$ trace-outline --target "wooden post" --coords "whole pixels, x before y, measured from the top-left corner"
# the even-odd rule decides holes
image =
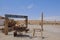
[[[41,20],[41,26],[43,32],[43,13],[42,11]]]
[[[35,29],[33,29],[33,38],[35,35]]]
[[[26,22],[25,20],[26,24],[25,22],[26,25],[26,29],[28,26],[28,17],[26,17]]]
[[[42,11],[41,20],[41,40],[43,40],[43,13]]]
[[[5,35],[8,35],[8,18],[5,18],[5,25],[4,29]]]

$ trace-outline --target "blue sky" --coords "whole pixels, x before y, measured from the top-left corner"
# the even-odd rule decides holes
[[[60,20],[60,0],[0,0],[0,16],[4,16],[6,14],[13,14],[22,15],[26,15],[30,18],[28,19],[36,19],[36,20],[40,18],[41,16],[42,11],[44,13],[44,17],[47,17],[44,19],[55,19]]]

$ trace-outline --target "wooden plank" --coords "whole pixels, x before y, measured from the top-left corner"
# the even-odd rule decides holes
[[[5,21],[5,25],[4,29],[5,35],[8,35],[8,19],[6,17]]]

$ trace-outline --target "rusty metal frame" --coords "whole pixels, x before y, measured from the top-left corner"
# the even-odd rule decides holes
[[[26,29],[28,26],[28,16],[18,15],[17,15],[5,14],[5,28],[4,26],[5,35],[8,35],[8,18],[25,18]]]

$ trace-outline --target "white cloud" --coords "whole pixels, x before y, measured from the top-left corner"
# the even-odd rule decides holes
[[[28,9],[34,8],[32,7],[35,5],[31,4],[27,6],[27,10]]]

